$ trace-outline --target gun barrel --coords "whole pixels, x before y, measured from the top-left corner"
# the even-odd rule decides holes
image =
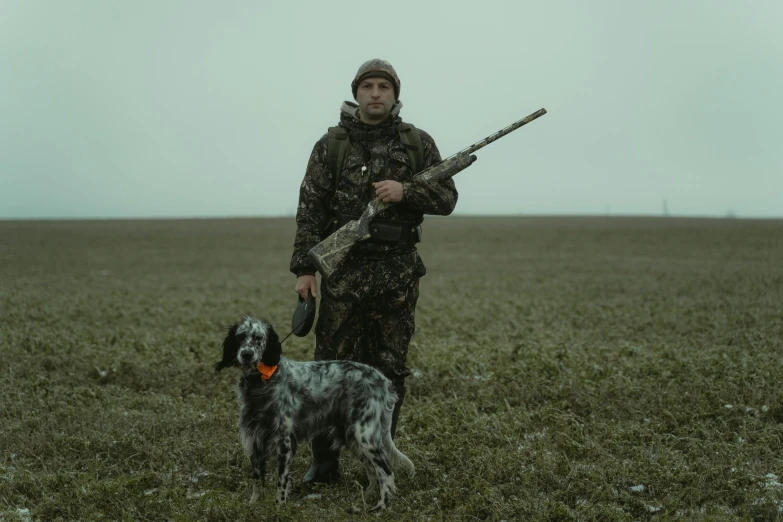
[[[543,108],[539,110],[489,136],[473,145],[459,152],[463,152],[470,154],[499,139],[540,117],[547,113],[546,109]]]

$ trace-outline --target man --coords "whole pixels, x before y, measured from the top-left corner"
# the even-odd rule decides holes
[[[342,107],[339,126],[331,128],[314,146],[302,184],[296,220],[297,229],[290,269],[297,277],[295,290],[301,297],[318,296],[314,265],[306,254],[309,250],[341,225],[360,215],[375,197],[392,204],[373,221],[373,237],[354,246],[328,282],[323,282],[314,356],[316,360],[348,359],[371,365],[383,372],[393,383],[399,399],[393,412],[392,431],[393,437],[405,393],[404,379],[411,372],[405,365],[410,339],[414,332],[414,313],[419,291],[419,279],[426,271],[414,245],[420,240],[423,214],[449,215],[456,205],[457,192],[452,179],[435,183],[422,183],[411,180],[414,174],[440,161],[440,155],[432,138],[426,133],[401,122],[400,81],[391,63],[373,58],[360,67],[351,85],[355,103],[345,102]],[[338,452],[331,449],[331,440],[324,435],[313,440],[313,462],[304,482],[333,482],[339,475]]]

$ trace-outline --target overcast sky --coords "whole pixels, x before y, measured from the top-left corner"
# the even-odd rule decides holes
[[[299,187],[313,143],[338,119],[341,102],[351,98],[350,83],[360,63],[375,56],[391,61],[401,78],[402,117],[433,135],[444,157],[541,108],[549,114],[478,152],[479,161],[455,178],[460,195],[455,214],[663,214],[694,216],[783,217],[783,1],[683,0],[630,1],[618,0],[527,2],[521,0],[348,2],[335,1],[57,0],[0,0],[0,218],[200,217],[205,216],[286,216],[295,213]]]

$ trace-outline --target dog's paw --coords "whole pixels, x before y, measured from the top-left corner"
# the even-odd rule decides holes
[[[251,497],[248,502],[248,506],[252,505],[253,504],[259,500],[263,494],[257,484],[253,484],[253,491]]]
[[[369,510],[370,512],[374,512],[386,509],[387,505],[384,503],[379,501],[374,507]]]

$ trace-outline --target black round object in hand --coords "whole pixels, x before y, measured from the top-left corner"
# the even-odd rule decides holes
[[[309,333],[312,327],[316,313],[316,303],[311,293],[308,293],[308,298],[304,299],[300,296],[298,296],[298,303],[292,319],[292,330],[294,334],[299,337],[304,337]]]

